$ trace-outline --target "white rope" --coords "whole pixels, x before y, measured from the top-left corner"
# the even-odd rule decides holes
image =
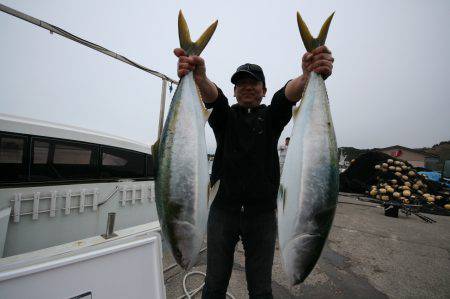
[[[201,275],[206,278],[206,274],[200,271],[191,271],[186,274],[183,278],[183,283],[182,283],[184,295],[181,296],[176,299],[183,299],[185,298],[190,299],[195,295],[202,290],[205,284],[206,283],[202,283],[199,287],[195,289],[190,291],[187,289],[186,282],[188,277],[194,275]],[[175,263],[174,263],[163,270],[164,273],[169,270],[170,270],[174,268],[179,265]],[[229,298],[234,299],[236,298],[230,293],[228,291],[226,294]],[[202,248],[199,253],[201,253],[206,250],[207,250],[207,247]]]
[[[189,276],[196,275],[201,275],[206,278],[206,274],[200,271],[191,271],[184,276],[183,281],[183,287],[184,295],[181,296],[176,299],[183,299],[185,298],[190,299],[195,295],[202,290],[205,284],[206,283],[202,283],[199,287],[195,289],[190,291],[188,290],[186,285],[186,281]],[[230,293],[228,291],[226,294],[229,298],[234,299],[236,298]]]

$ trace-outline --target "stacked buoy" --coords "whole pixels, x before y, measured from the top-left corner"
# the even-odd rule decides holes
[[[441,195],[432,194],[428,189],[427,180],[425,176],[418,174],[412,166],[400,160],[388,159],[386,162],[375,165],[375,170],[378,172],[377,177],[377,184],[369,187],[371,188],[365,192],[372,197],[386,202],[393,201],[405,204],[413,204],[422,205],[426,204],[431,205],[438,205],[450,211],[450,202],[448,204],[449,192],[445,192]]]

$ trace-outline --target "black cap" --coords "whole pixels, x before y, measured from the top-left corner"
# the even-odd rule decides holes
[[[253,78],[258,81],[262,82],[265,87],[265,77],[263,71],[261,67],[255,64],[246,63],[246,64],[239,66],[236,71],[231,78],[231,83],[236,84],[239,79],[243,76],[248,76]]]

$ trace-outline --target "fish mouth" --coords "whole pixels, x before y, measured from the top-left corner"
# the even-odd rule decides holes
[[[200,249],[203,241],[201,233],[197,230],[195,226],[190,223],[186,221],[174,221],[172,225],[173,231],[173,238],[172,242],[170,242],[172,254],[176,262],[185,270],[190,270],[195,264],[197,260]]]
[[[178,265],[183,269],[187,271],[191,269],[195,263],[194,261],[189,258],[185,257],[182,252],[179,248],[172,248],[172,250],[173,256]]]
[[[283,259],[283,265],[288,276],[291,286],[293,286],[301,283],[306,279],[313,269],[320,256],[322,249],[326,239],[319,234],[301,234],[290,240],[286,245],[282,253]]]

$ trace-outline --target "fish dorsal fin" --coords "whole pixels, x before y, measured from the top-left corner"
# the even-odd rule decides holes
[[[151,147],[152,156],[153,164],[153,169],[155,177],[157,176],[158,168],[158,151],[160,140],[159,138]]]
[[[312,51],[316,48],[325,44],[325,42],[331,21],[334,15],[334,11],[329,18],[327,18],[323,25],[317,38],[313,38],[308,28],[302,18],[299,12],[297,12],[297,21],[300,32],[301,37],[305,47],[308,52]]]
[[[204,123],[205,125],[209,118],[209,117],[211,114],[213,109],[208,109],[205,107],[205,103],[203,102],[202,97],[200,90],[196,84],[196,89],[202,112]]]
[[[185,50],[188,56],[193,55],[200,55],[200,54],[206,46],[213,34],[216,29],[218,22],[217,20],[206,29],[206,30],[200,37],[197,41],[193,42],[191,39],[189,29],[186,21],[181,10],[180,9],[178,20],[178,25],[180,44],[181,48]]]
[[[217,194],[220,184],[220,180],[217,180],[213,186],[212,187],[209,182],[208,186],[208,207],[210,206]]]

